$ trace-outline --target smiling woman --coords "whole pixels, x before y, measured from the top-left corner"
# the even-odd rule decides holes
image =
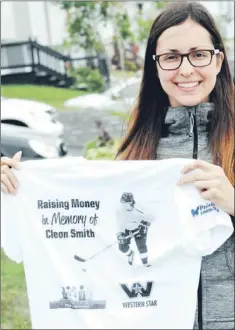
[[[169,125],[171,121],[182,119],[183,113],[188,114],[188,121],[189,131],[194,132],[194,141],[193,150],[198,148],[197,120],[210,127],[208,139],[199,142],[199,146],[203,147],[207,160],[212,158],[214,163],[221,166],[232,183],[234,183],[233,170],[234,160],[233,156],[234,128],[234,88],[223,41],[211,16],[204,7],[197,3],[170,4],[157,18],[151,28],[146,51],[143,77],[137,104],[131,115],[127,134],[118,150],[117,159],[149,159],[162,158],[161,153],[164,142],[161,138],[169,133]],[[182,149],[168,150],[168,157],[182,157]],[[204,156],[194,150],[192,158],[206,158]],[[176,107],[182,108],[177,111]]]
[[[118,151],[116,158],[123,160],[182,158],[194,158],[195,162],[183,169],[182,178],[178,184],[192,183],[198,189],[202,197],[234,216],[234,88],[223,41],[214,21],[208,11],[199,3],[177,2],[166,7],[153,23],[148,40],[145,57],[144,71],[137,103],[131,114],[127,133]],[[204,257],[198,293],[198,314],[195,319],[195,328],[200,329],[234,329],[234,273],[233,269],[234,241],[231,237],[222,247],[209,256]],[[202,171],[196,175],[191,175],[191,171],[196,168]]]

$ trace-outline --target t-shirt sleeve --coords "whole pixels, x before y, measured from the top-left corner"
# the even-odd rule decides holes
[[[21,239],[20,228],[21,218],[22,220],[23,207],[20,201],[20,197],[17,193],[17,195],[8,194],[1,192],[1,246],[7,256],[15,262],[20,263],[22,260]]]
[[[180,219],[181,229],[181,243],[186,253],[203,256],[211,254],[221,246],[233,233],[233,225],[230,216],[213,203],[202,198],[199,191],[192,185],[190,185],[177,187],[177,201]]]

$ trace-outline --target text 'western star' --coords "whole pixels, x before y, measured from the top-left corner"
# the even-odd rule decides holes
[[[37,208],[40,209],[58,209],[62,208],[68,210],[71,208],[93,208],[97,211],[100,207],[100,201],[92,200],[88,200],[72,199],[69,201],[63,201],[56,199],[57,200],[52,200],[48,199],[50,200],[37,200]]]

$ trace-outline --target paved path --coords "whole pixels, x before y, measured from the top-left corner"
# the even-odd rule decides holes
[[[125,130],[125,124],[123,120],[118,117],[110,115],[109,113],[105,112],[90,110],[66,110],[59,113],[59,120],[64,124],[65,128],[65,141],[67,144],[68,150],[70,155],[78,156],[83,154],[84,146],[87,142],[97,137],[98,135],[98,131],[95,124],[95,120],[101,120],[104,125],[104,127],[112,137],[122,137]]]

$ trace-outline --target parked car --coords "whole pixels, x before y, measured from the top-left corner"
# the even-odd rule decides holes
[[[92,93],[80,96],[67,100],[64,104],[65,107],[73,107],[85,109],[96,110],[103,110],[124,111],[129,110],[132,106],[137,98],[140,86],[141,78],[136,76],[128,79],[129,80],[124,81],[109,89],[102,93]]]
[[[42,158],[53,158],[62,157],[67,155],[67,148],[65,142],[61,138],[54,134],[45,133],[36,131],[35,129],[31,129],[27,127],[17,126],[10,124],[1,123],[1,156],[11,157],[18,151],[22,150],[22,160],[28,160]]]
[[[57,120],[57,110],[53,107],[47,104],[40,102],[31,100],[23,99],[1,97],[1,123],[6,123],[18,126],[27,127],[34,129],[39,132],[53,134],[59,136],[63,135],[64,131],[64,127],[62,123]]]

